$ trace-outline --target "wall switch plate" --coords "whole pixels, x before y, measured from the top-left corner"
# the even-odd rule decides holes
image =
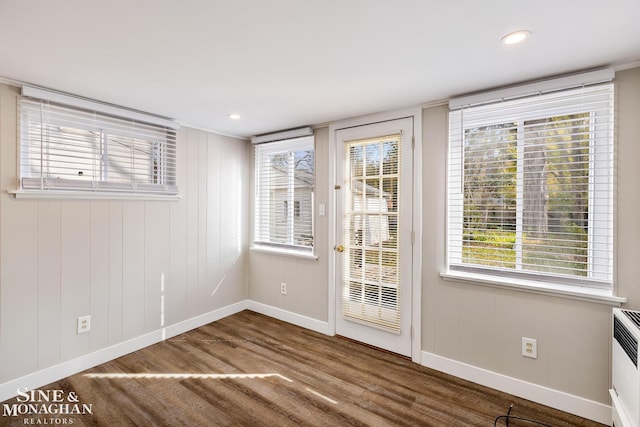
[[[91,316],[89,315],[87,316],[82,316],[77,318],[77,334],[80,334],[85,333],[90,331],[91,325]]]
[[[532,338],[522,337],[522,356],[537,359],[537,340]]]
[[[285,282],[281,282],[280,287],[280,291],[282,295],[287,295],[287,286]]]

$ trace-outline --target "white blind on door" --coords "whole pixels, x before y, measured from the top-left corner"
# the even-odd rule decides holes
[[[313,136],[255,145],[255,198],[254,221],[254,245],[265,247],[282,248],[303,252],[312,252],[314,243],[313,211],[314,201],[315,169],[314,142]]]
[[[450,112],[450,134],[448,196],[448,260],[450,269],[467,269],[484,274],[517,275],[526,279],[567,282],[582,286],[611,287],[613,271],[613,235],[614,157],[613,84],[607,83],[476,105],[462,106]]]
[[[342,264],[342,315],[347,319],[400,334],[400,275],[402,258],[400,252],[400,219],[398,210],[400,199],[400,155],[401,133],[345,143],[344,187],[341,191],[343,207],[342,227],[345,250],[341,256]]]
[[[20,98],[20,166],[21,188],[25,190],[66,190],[87,192],[116,192],[136,194],[157,194],[174,195],[178,192],[176,184],[176,130],[166,127],[38,100]]]

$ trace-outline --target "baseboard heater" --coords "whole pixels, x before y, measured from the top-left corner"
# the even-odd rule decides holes
[[[640,427],[640,375],[638,369],[638,344],[640,340],[640,311],[633,311],[614,308],[613,313],[612,367],[612,388],[610,392],[612,403],[612,425],[616,427]]]

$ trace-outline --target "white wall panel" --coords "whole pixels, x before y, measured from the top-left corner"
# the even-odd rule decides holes
[[[191,317],[195,315],[200,304],[199,285],[199,241],[200,237],[199,222],[199,213],[200,201],[198,198],[200,185],[199,181],[200,153],[199,132],[195,130],[189,129],[186,133],[186,141],[188,145],[187,160],[188,167],[187,172],[186,188],[182,190],[186,195],[187,199],[187,215],[186,219],[187,231],[187,276],[186,289],[187,303],[186,310],[187,317]]]
[[[108,214],[109,212],[108,235],[108,258],[109,262],[108,271],[108,342],[110,345],[120,342],[123,338],[123,232],[123,201],[109,201]]]
[[[242,214],[239,209],[239,198],[243,196],[239,193],[241,186],[237,179],[230,179],[225,181],[221,189],[220,203],[223,207],[220,212],[221,228],[221,266],[223,271],[229,271],[238,260],[240,252],[239,244],[238,227],[241,220],[242,222]],[[229,142],[222,145],[223,154],[223,158],[229,158],[221,163],[221,175],[225,177],[238,177],[238,164],[241,160],[235,158],[233,154],[234,148]]]
[[[90,314],[90,282],[91,278],[90,269],[90,204],[84,201],[62,201],[60,215],[60,269],[62,314],[60,327],[61,347],[62,360],[67,360],[87,353],[90,349],[90,334],[77,335],[77,317]]]
[[[169,299],[165,303],[167,308],[166,315],[168,324],[187,319],[187,262],[188,258],[187,245],[187,194],[186,189],[188,165],[188,137],[189,132],[186,128],[179,131],[177,153],[177,182],[183,196],[180,200],[170,204],[170,280],[171,286],[167,288],[166,294]]]
[[[123,244],[122,248],[123,260],[123,339],[127,339],[141,335],[147,331],[145,321],[145,222],[145,201],[125,202],[123,208]]]
[[[247,298],[249,291],[245,288],[243,292],[232,284],[240,278],[246,276],[248,268],[248,259],[247,255],[248,243],[248,229],[249,217],[247,207],[250,194],[248,183],[249,175],[247,169],[250,153],[247,145],[234,144],[228,140],[222,147],[222,161],[221,166],[227,163],[225,159],[231,159],[229,169],[221,168],[221,177],[230,174],[234,177],[228,184],[226,180],[221,184],[220,204],[229,203],[229,210],[221,210],[220,245],[220,259],[222,274],[226,278],[219,289],[220,294],[213,301],[213,307],[222,307],[226,299]]]
[[[218,295],[216,295],[224,284],[221,279],[223,279],[221,261],[221,230],[224,228],[221,222],[223,202],[221,196],[221,188],[223,181],[226,186],[229,180],[222,173],[208,173],[206,203],[207,208],[206,225],[207,267],[207,278],[204,293],[207,302],[206,306],[208,310],[215,308],[214,302]],[[207,168],[211,171],[221,171],[221,144],[216,144],[214,135],[207,135]]]
[[[144,254],[153,254],[153,256],[145,256],[144,262],[145,268],[145,331],[152,331],[166,326],[165,317],[166,307],[169,302],[166,296],[171,285],[170,280],[170,233],[166,225],[170,222],[170,207],[167,203],[145,202],[145,216],[144,220],[145,234]]]
[[[91,321],[90,346],[92,351],[109,346],[109,201],[99,201],[90,204],[90,309]]]
[[[207,150],[207,136],[205,132],[197,132],[198,158],[198,176],[197,180],[198,184],[197,197],[198,202],[197,223],[198,234],[197,239],[198,266],[197,273],[197,292],[198,297],[194,300],[196,312],[201,312],[206,305],[207,297],[206,292],[207,272],[208,268],[207,263],[207,221],[208,205],[207,201],[208,173],[207,163],[208,159]]]
[[[37,205],[37,228],[38,232],[37,253],[37,288],[38,302],[37,307],[38,331],[38,367],[47,366],[61,362],[61,342],[60,337],[62,312],[61,307],[61,263],[60,256],[61,240],[60,217],[60,201],[39,201]]]
[[[37,257],[37,201],[30,201],[17,205],[8,203],[9,195],[0,194],[1,201],[2,219],[0,250],[2,261],[0,268],[0,279],[2,283],[0,298],[2,304],[0,315],[0,381],[3,381],[29,373],[37,368],[38,342],[38,314]]]

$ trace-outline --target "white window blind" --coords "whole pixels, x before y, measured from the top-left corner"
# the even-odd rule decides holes
[[[315,176],[314,137],[305,137],[255,145],[255,200],[254,223],[254,245],[269,248],[280,248],[312,254],[314,241],[313,212],[314,182]]]
[[[131,195],[144,194],[175,196],[178,192],[176,184],[176,131],[168,127],[120,117],[37,99],[20,98],[20,182],[22,191],[45,192],[119,193]]]
[[[605,83],[474,105],[461,106],[450,112],[450,130],[448,190],[448,269],[491,275],[511,276],[527,280],[554,282],[587,287],[611,288],[613,277],[613,162],[614,158],[613,119],[613,83]]]
[[[399,210],[401,199],[400,174],[402,170],[400,157],[402,140],[402,133],[382,137],[345,142],[344,188],[340,193],[342,200],[342,241],[347,242],[342,267],[343,290],[342,295],[342,314],[345,318],[394,333],[400,334],[401,319],[400,302],[400,276],[403,260],[400,251],[400,219]]]

